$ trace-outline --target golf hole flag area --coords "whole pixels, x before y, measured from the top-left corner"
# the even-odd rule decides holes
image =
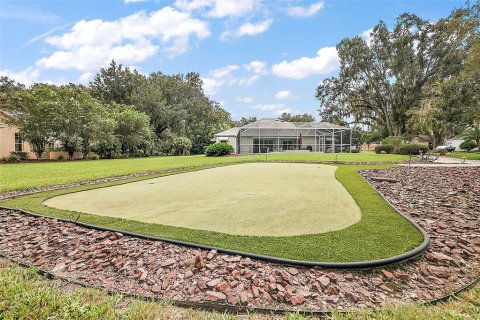
[[[283,237],[325,233],[344,229],[359,222],[362,216],[359,206],[341,183],[334,177],[337,167],[328,165],[280,163],[246,163],[190,172],[84,191],[65,194],[47,199],[44,204],[52,208],[176,227],[217,232],[231,235],[254,236]]]

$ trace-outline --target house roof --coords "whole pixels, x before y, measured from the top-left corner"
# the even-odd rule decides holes
[[[214,135],[217,136],[235,136],[235,137],[237,136],[240,129],[240,127],[235,127],[228,129],[224,131],[220,132]]]
[[[225,137],[238,136],[240,130],[253,129],[289,129],[293,130],[298,129],[326,129],[349,130],[350,128],[337,125],[325,122],[289,122],[278,119],[268,118],[264,118],[241,127],[234,127],[224,131],[215,134],[214,137]]]
[[[337,125],[325,122],[289,122],[278,119],[265,118],[254,122],[241,127],[241,129],[247,128],[280,129],[294,129],[301,128],[310,129],[308,128],[317,129],[350,129],[350,128]]]

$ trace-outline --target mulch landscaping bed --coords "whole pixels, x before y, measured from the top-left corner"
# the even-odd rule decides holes
[[[92,230],[49,218],[38,218],[11,211],[0,210],[0,254],[14,261],[34,266],[59,276],[93,286],[128,293],[194,302],[208,302],[255,307],[309,310],[315,311],[348,310],[363,307],[376,307],[391,303],[423,302],[444,296],[470,283],[479,276],[480,264],[480,168],[401,168],[364,171],[362,175],[402,212],[411,217],[428,232],[432,241],[430,248],[422,257],[394,266],[367,271],[329,270],[318,268],[295,268],[242,257],[201,250],[155,241],[142,240],[117,233]],[[369,181],[373,175],[398,179],[397,183]]]

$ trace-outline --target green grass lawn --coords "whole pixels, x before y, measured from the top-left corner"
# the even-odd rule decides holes
[[[458,158],[464,158],[471,160],[480,160],[480,152],[455,152],[451,153],[448,153],[447,156]]]
[[[148,319],[224,320],[245,319],[255,320],[266,319],[280,319],[279,315],[258,314],[254,312],[239,316],[177,307],[167,302],[147,302],[126,297],[118,294],[108,295],[105,291],[82,288],[73,288],[66,283],[58,280],[48,280],[37,274],[34,268],[23,268],[0,259],[0,319],[11,320],[62,319],[66,320],[71,319],[79,320],[96,319],[112,320],[121,319],[139,320]],[[392,306],[372,311],[368,309],[362,309],[346,314],[333,314],[329,319],[344,320],[367,320],[372,319],[395,320],[465,319],[478,319],[480,303],[480,285],[462,293],[451,300],[433,306],[419,305],[415,304]],[[282,316],[286,320],[305,320],[314,318],[293,313]]]
[[[57,185],[108,177],[127,175],[135,173],[150,172],[174,168],[178,168],[190,166],[199,166],[220,163],[232,163],[237,162],[260,161],[265,159],[265,155],[255,155],[224,157],[206,157],[202,155],[193,156],[173,157],[174,156],[161,157],[84,161],[46,162],[35,163],[5,164],[0,164],[0,193],[15,190],[22,190],[36,187]],[[368,162],[387,162],[407,160],[409,156],[395,155],[381,155],[370,152],[355,154],[323,154],[319,153],[311,154],[269,154],[267,159],[274,160],[297,161],[331,161]]]
[[[410,250],[419,245],[423,240],[421,233],[417,230],[406,220],[395,212],[385,200],[356,172],[363,169],[385,168],[389,165],[338,165],[335,175],[337,179],[346,189],[356,201],[362,212],[361,221],[343,230],[319,234],[283,237],[235,236],[222,233],[161,225],[88,214],[80,214],[80,221],[91,224],[144,234],[225,248],[266,255],[301,260],[331,262],[341,262],[368,261],[393,256]],[[83,186],[28,195],[1,201],[0,205],[8,207],[19,208],[54,217],[69,218],[69,212],[47,207],[42,203],[48,198],[77,191],[94,189],[100,187],[124,184],[126,180],[95,185]],[[142,177],[128,181],[139,181],[147,178]],[[195,169],[184,170],[191,171]]]

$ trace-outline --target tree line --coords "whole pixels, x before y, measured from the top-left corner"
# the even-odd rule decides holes
[[[109,66],[100,70],[88,86],[73,84],[59,86],[42,83],[37,83],[28,87],[6,77],[0,77],[0,108],[10,115],[7,122],[18,127],[22,138],[29,142],[39,160],[54,142],[60,142],[62,148],[72,159],[74,152],[81,152],[85,159],[92,150],[103,158],[110,158],[167,154],[176,155],[184,155],[192,153],[203,153],[204,147],[210,144],[212,135],[233,125],[230,114],[217,103],[205,95],[199,73],[167,75],[157,71],[146,76],[112,61]]]
[[[348,124],[363,128],[368,127],[371,131],[367,139],[377,135],[381,137],[394,136],[412,137],[418,134],[426,135],[433,146],[469,128],[477,128],[480,121],[480,39],[479,35],[480,17],[480,3],[453,10],[449,16],[433,22],[422,19],[414,14],[405,13],[398,17],[394,26],[390,29],[382,20],[373,28],[368,39],[358,36],[342,40],[336,47],[340,60],[340,70],[338,75],[323,80],[316,89],[316,96],[321,106],[319,111],[322,120],[342,125]]]

